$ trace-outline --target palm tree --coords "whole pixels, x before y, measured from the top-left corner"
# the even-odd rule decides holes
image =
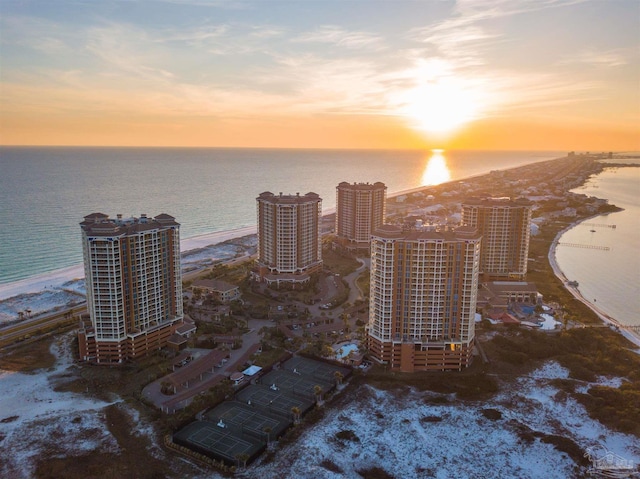
[[[244,467],[246,468],[246,462],[249,458],[250,457],[248,454],[244,453],[240,454],[236,454],[235,457],[238,461],[238,466],[240,465],[240,461],[242,461]]]
[[[300,408],[296,406],[291,407],[291,411],[293,415],[294,420],[294,424],[298,424],[300,420],[300,416],[301,412]]]
[[[267,436],[267,446],[269,446],[270,440],[270,433],[272,432],[272,428],[268,426],[267,426],[263,428],[263,430],[266,434]]]
[[[316,397],[318,404],[320,404],[322,397],[322,387],[318,385],[315,385],[313,389],[314,389],[314,393]]]

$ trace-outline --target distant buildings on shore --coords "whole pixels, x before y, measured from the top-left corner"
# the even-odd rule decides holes
[[[80,359],[101,364],[116,364],[140,357],[164,347],[183,321],[182,284],[180,261],[180,226],[171,215],[162,214],[150,219],[144,214],[139,218],[124,218],[119,214],[115,220],[102,213],[91,213],[80,223],[82,235],[84,265],[89,316],[82,319],[78,334]]]
[[[469,198],[462,203],[462,225],[473,227],[477,228],[482,236],[482,247],[480,261],[480,272],[484,280],[522,280],[526,278],[531,227],[531,219],[532,203],[525,199],[512,200],[508,198]]]
[[[343,246],[349,249],[362,250],[369,250],[371,235],[375,230],[384,224],[386,215],[386,198],[387,188],[383,182],[369,183],[355,183],[341,182],[336,188],[336,208],[335,229],[337,240]]]

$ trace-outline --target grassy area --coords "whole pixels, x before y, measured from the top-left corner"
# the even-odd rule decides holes
[[[357,270],[360,264],[354,257],[348,254],[336,251],[330,248],[324,248],[322,254],[323,263],[325,267],[334,273],[340,274],[341,276],[345,276]]]
[[[370,269],[365,269],[356,279],[356,283],[362,292],[365,298],[369,297],[370,287]]]
[[[40,369],[46,369],[52,367],[55,363],[55,357],[50,350],[53,339],[49,338],[32,342],[28,344],[21,345],[0,357],[0,369],[26,373]]]
[[[93,451],[83,455],[70,458],[48,457],[42,459],[37,463],[35,477],[39,479],[51,479],[63,477],[67,479],[94,477],[119,479],[125,477],[130,477],[131,473],[135,470],[135,477],[142,479],[162,479],[167,477],[166,473],[170,465],[147,452],[147,448],[151,445],[146,437],[132,434],[135,425],[131,423],[130,416],[115,404],[105,409],[107,427],[118,443],[119,453],[110,453]]]
[[[375,366],[364,376],[359,376],[354,382],[362,382],[383,390],[402,390],[409,387],[424,391],[431,391],[443,394],[450,394],[454,393],[461,399],[481,399],[489,397],[497,392],[499,388],[498,383],[493,377],[487,375],[486,367],[476,360],[468,369],[458,372],[443,373],[438,371],[430,372],[401,373],[386,370],[384,366]]]

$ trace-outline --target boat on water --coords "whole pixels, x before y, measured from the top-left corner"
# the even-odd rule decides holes
[[[596,230],[592,229],[591,228],[590,232],[596,232]]]
[[[570,281],[569,281],[566,283],[570,286],[576,287],[579,286],[579,282],[574,280]]]

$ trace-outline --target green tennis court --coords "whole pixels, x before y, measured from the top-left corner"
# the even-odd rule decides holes
[[[281,435],[291,423],[291,420],[287,418],[273,417],[268,416],[260,410],[238,401],[226,402],[207,412],[205,416],[209,420],[218,424],[222,421],[222,424],[240,434],[252,434],[256,437],[265,441],[269,437],[274,439]]]
[[[238,456],[245,454],[251,459],[255,456],[264,448],[264,443],[258,439],[250,436],[244,436],[242,437],[229,428],[220,426],[219,424],[211,421],[195,421],[186,426],[174,435],[173,439],[175,443],[185,446],[211,457],[224,460],[231,464],[236,464],[238,460]]]

